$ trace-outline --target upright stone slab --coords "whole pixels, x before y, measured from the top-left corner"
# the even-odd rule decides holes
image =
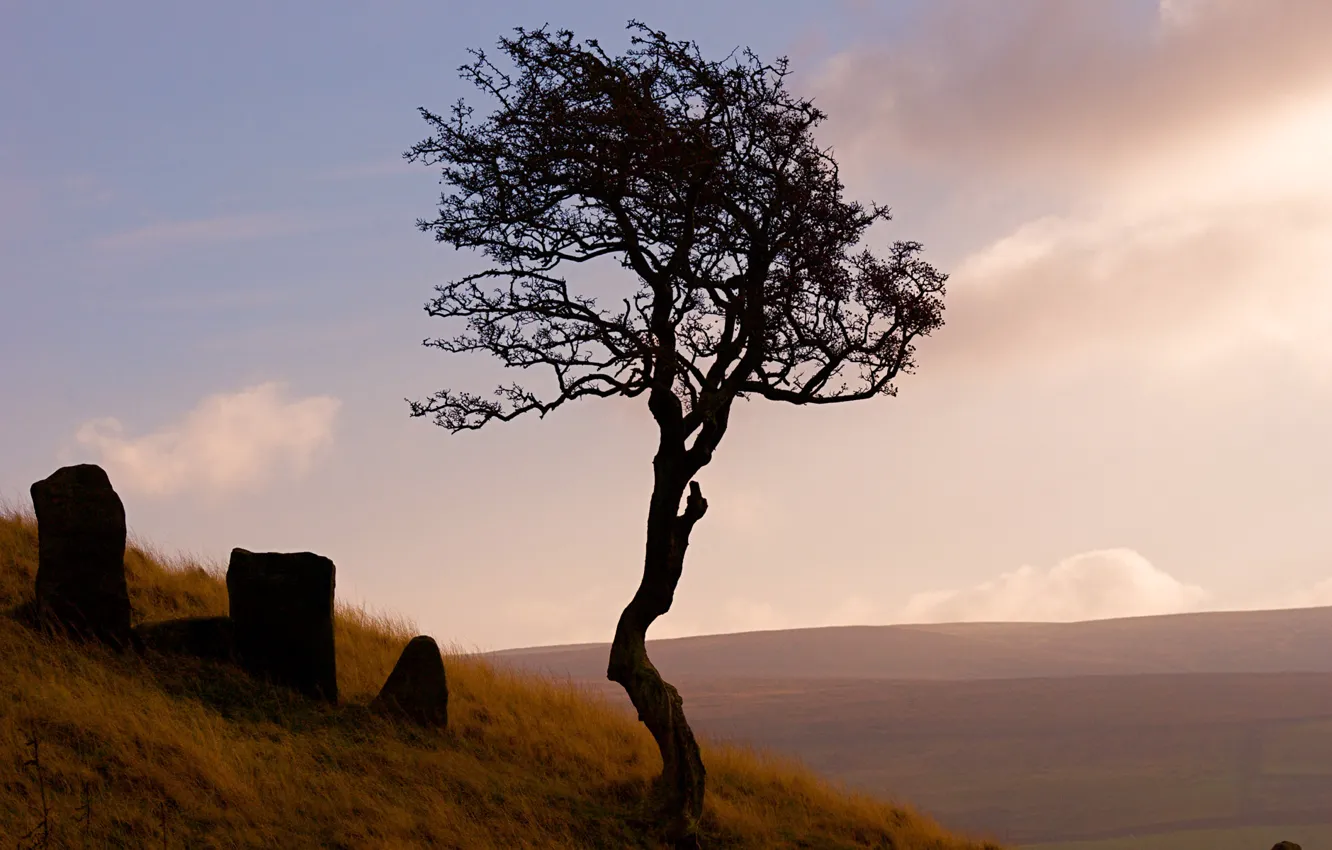
[[[129,644],[131,613],[125,573],[126,518],[123,504],[100,465],[84,464],[60,468],[49,477],[31,485],[30,491],[38,524],[39,562],[35,585],[35,612],[40,623],[61,627],[74,634],[121,646]]]
[[[440,652],[434,638],[423,635],[414,638],[408,643],[382,689],[370,706],[373,711],[404,717],[422,725],[443,727],[447,725],[448,693],[445,670]]]
[[[238,548],[232,550],[226,580],[236,655],[242,666],[251,673],[293,688],[309,696],[337,702],[336,667],[334,641],[334,564],[327,558],[311,553],[255,553]]]

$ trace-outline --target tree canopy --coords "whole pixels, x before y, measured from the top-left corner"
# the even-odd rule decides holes
[[[897,241],[883,258],[855,247],[872,223],[891,217],[886,207],[846,201],[833,153],[817,145],[811,131],[826,116],[810,102],[786,91],[787,60],[765,63],[748,50],[720,62],[704,60],[696,46],[633,22],[632,48],[622,56],[609,56],[594,39],[579,44],[569,31],[519,30],[500,45],[515,67],[503,70],[481,50],[461,74],[498,103],[498,110],[480,120],[462,100],[445,116],[421,109],[434,134],[408,151],[408,159],[441,166],[447,186],[435,218],[417,223],[439,241],[484,252],[493,266],[440,287],[429,314],[466,320],[466,332],[426,343],[451,352],[485,352],[514,367],[547,367],[555,379],[549,392],[514,383],[487,397],[449,389],[412,408],[456,432],[535,411],[541,415],[582,396],[637,396],[657,385],[668,385],[681,405],[679,428],[694,435],[727,399],[749,395],[799,404],[837,403],[895,393],[894,377],[913,368],[914,341],[941,325],[945,277],[922,259],[918,242]],[[567,268],[611,256],[633,273],[634,289],[612,303],[600,303],[569,284]]]

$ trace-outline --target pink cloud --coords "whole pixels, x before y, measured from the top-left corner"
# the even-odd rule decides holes
[[[922,346],[922,372],[959,371],[987,374],[1019,368],[1081,372],[1090,359],[1166,372],[1273,345],[1295,350],[1322,375],[1332,363],[1332,173],[1327,156],[1332,142],[1332,4],[1316,0],[1164,0],[1158,18],[1129,26],[1117,4],[1013,0],[1002,19],[982,12],[975,0],[942,0],[929,6],[917,30],[888,49],[860,48],[831,61],[817,89],[839,157],[863,177],[931,169],[958,196],[998,197],[998,208],[1038,210],[1013,228],[974,245],[952,269],[946,329]]]
[[[309,471],[318,453],[332,443],[334,422],[341,401],[324,395],[289,399],[282,384],[270,382],[236,392],[210,395],[177,421],[169,423],[152,432],[129,437],[120,421],[112,417],[87,421],[75,435],[79,444],[96,455],[117,483],[130,491],[163,496],[190,490],[223,493],[253,488],[269,481],[281,470],[297,476]]]

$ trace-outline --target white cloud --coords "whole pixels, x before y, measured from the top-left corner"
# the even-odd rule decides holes
[[[1209,596],[1201,587],[1184,584],[1158,568],[1131,549],[1109,549],[1083,553],[1065,559],[1046,572],[1027,565],[977,585],[961,590],[922,593],[912,596],[897,619],[902,622],[950,622],[1017,621],[1061,622],[1198,611]]]
[[[181,419],[144,436],[130,437],[116,418],[90,420],[79,429],[75,437],[81,445],[94,451],[118,488],[153,495],[168,495],[191,489],[216,492],[226,492],[258,486],[281,472],[298,475],[307,471],[319,450],[331,444],[333,423],[341,401],[326,395],[287,400],[282,384],[268,382],[236,393],[209,395]]]
[[[935,172],[958,195],[1000,196],[1011,209],[1036,209],[1028,221],[971,252],[953,270],[945,329],[921,347],[927,370],[1065,369],[1079,373],[1090,361],[1193,368],[1269,346],[1296,353],[1321,374],[1332,367],[1332,83],[1332,3],[1314,0],[1167,0],[1160,5],[1160,21],[1126,22],[1127,13],[1111,4],[1072,4],[1057,0],[1017,0],[991,20],[960,0],[939,0],[909,37],[891,48],[850,50],[831,61],[817,89],[830,118],[830,135],[848,168]],[[971,39],[977,50],[946,49]]]
[[[1004,369],[1017,365],[1076,370],[1089,361],[1113,361],[1152,367],[1193,368],[1258,347],[1274,347],[1298,353],[1313,368],[1326,369],[1332,354],[1332,195],[1324,197],[1259,198],[1206,208],[1176,204],[1152,210],[1109,209],[1034,221],[971,256],[957,267],[946,329],[924,349],[934,369]]]
[[[1332,80],[1332,55],[1325,47],[1332,24],[1332,6],[1322,0],[1177,0],[1162,7],[1159,24],[1113,3],[1069,3],[1065,0],[1013,0],[991,10],[971,0],[935,0],[896,37],[833,56],[812,86],[829,116],[828,135],[849,167],[898,163],[987,179],[1005,176],[1058,188],[1114,189],[1121,170],[1165,153],[1188,165],[1188,147],[1261,122],[1263,114],[1286,99],[1325,89]]]

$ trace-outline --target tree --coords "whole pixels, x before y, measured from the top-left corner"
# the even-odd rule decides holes
[[[891,217],[887,208],[844,200],[836,161],[811,135],[824,113],[786,91],[787,60],[764,63],[749,50],[713,62],[703,58],[698,46],[630,21],[631,46],[623,56],[610,56],[594,39],[577,42],[569,31],[524,30],[498,42],[505,68],[479,50],[459,72],[497,105],[484,119],[461,99],[445,116],[421,109],[433,135],[406,152],[407,160],[441,167],[445,189],[435,218],[417,222],[439,242],[482,251],[491,267],[439,287],[426,312],[465,323],[459,335],[424,342],[450,353],[485,352],[510,367],[543,367],[553,379],[545,390],[517,384],[500,387],[492,397],[445,389],[410,408],[454,433],[535,412],[540,416],[584,397],[645,397],[659,432],[641,583],[619,619],[608,663],[607,677],[623,686],[660,749],[664,768],[657,785],[672,838],[689,844],[702,814],[705,770],[677,690],[661,678],[645,652],[646,631],[672,605],[691,531],[708,509],[695,476],[709,463],[726,432],[735,400],[757,397],[801,405],[833,404],[895,394],[894,378],[913,369],[914,341],[941,326],[945,277],[921,258],[918,242],[897,241],[882,259],[858,247],[867,228]],[[610,303],[600,303],[561,274],[598,258],[617,258],[635,285]]]

